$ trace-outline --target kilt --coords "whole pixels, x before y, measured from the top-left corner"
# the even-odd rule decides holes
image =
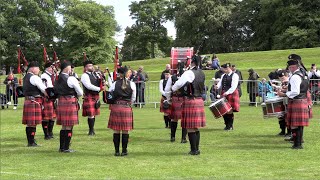
[[[122,104],[112,104],[112,106],[110,106],[111,109],[108,124],[108,128],[119,131],[122,130],[128,131],[133,129],[133,114],[131,106]],[[130,103],[127,101],[118,101],[116,102],[123,103]]]
[[[231,106],[233,110],[233,112],[239,112],[240,110],[240,101],[239,92],[237,88],[233,93],[226,96],[226,98],[228,102]],[[220,93],[222,94],[225,92]]]
[[[84,97],[82,109],[82,116],[92,116],[99,115],[100,113],[100,108],[96,109],[95,107],[95,103],[98,99],[99,101],[99,94],[94,95],[90,94]]]
[[[62,96],[58,98],[57,113],[57,125],[68,126],[73,126],[79,124],[78,113],[79,107],[77,98],[73,97],[66,96]]]
[[[287,111],[286,118],[287,121],[289,126],[308,126],[309,124],[309,117],[308,104],[307,99],[289,99]]]
[[[23,115],[22,120],[22,124],[24,124],[30,126],[34,126],[42,123],[42,97],[38,97],[40,98],[36,98],[33,100],[25,100],[24,102]]]
[[[312,105],[312,99],[310,91],[308,89],[307,94],[307,99],[309,107],[309,118],[311,119],[313,116],[312,107],[313,103]]]
[[[181,119],[182,115],[182,105],[184,98],[185,97],[172,96],[171,112],[170,117],[170,118],[176,120]]]
[[[162,112],[166,114],[170,114],[171,112],[171,104],[170,107],[168,109],[164,109],[163,106],[163,102],[165,99],[166,98],[162,97],[160,103],[160,112]]]
[[[202,98],[185,98],[182,104],[182,114],[181,127],[189,129],[202,127],[206,126],[205,114],[204,107],[204,102]]]
[[[51,100],[46,99],[48,98],[43,98],[43,104],[44,108],[42,114],[43,120],[54,120],[52,119],[56,118],[56,113],[54,107],[54,102]]]

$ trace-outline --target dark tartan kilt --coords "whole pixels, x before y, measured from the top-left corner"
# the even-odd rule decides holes
[[[189,129],[202,127],[206,126],[205,114],[204,105],[204,101],[200,98],[191,99],[185,98],[182,105],[182,114],[181,127]]]
[[[160,112],[162,112],[166,114],[171,114],[171,104],[170,107],[168,109],[164,109],[163,106],[163,102],[165,99],[166,98],[162,97],[160,103]]]
[[[286,118],[289,126],[308,126],[309,124],[309,117],[308,104],[307,99],[293,99],[295,100],[289,99]]]
[[[41,124],[42,120],[42,101],[43,101],[41,97],[37,98],[33,99],[35,100],[25,100],[24,102],[23,115],[22,120],[22,124],[24,124],[30,126],[34,126],[38,124]]]
[[[237,88],[233,93],[226,96],[226,98],[228,102],[231,106],[233,110],[233,112],[239,112],[240,110],[240,101],[239,92]],[[225,92],[221,92],[221,96],[223,93]]]
[[[86,95],[83,100],[82,112],[82,116],[92,116],[99,115],[100,113],[100,108],[96,109],[95,107],[95,103],[99,98],[99,94],[93,95],[89,94],[91,95]]]
[[[54,108],[54,102],[51,100],[49,100],[46,98],[43,99],[43,104],[44,108],[42,114],[43,120],[54,120],[52,119],[56,118],[56,112]]]
[[[79,124],[78,113],[79,107],[77,98],[74,97],[62,96],[58,98],[57,111],[57,125],[68,126],[73,126]]]
[[[307,94],[307,98],[308,104],[310,108],[309,109],[309,118],[311,119],[313,117],[312,104],[313,106],[312,101],[312,99],[310,91],[308,89]],[[320,83],[319,84],[320,86]]]
[[[109,107],[111,108],[108,125],[108,128],[115,130],[119,130],[117,131],[123,130],[128,131],[133,129],[133,112],[131,106],[119,104],[111,104],[113,105]],[[127,102],[125,101],[120,101],[123,102]]]
[[[172,119],[177,120],[182,118],[182,104],[184,100],[184,97],[172,96],[171,112],[170,117]]]

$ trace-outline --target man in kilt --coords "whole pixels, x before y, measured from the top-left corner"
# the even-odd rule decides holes
[[[38,76],[40,71],[38,62],[31,62],[28,67],[27,74],[24,76],[23,81],[23,93],[25,97],[24,105],[23,110],[22,124],[26,124],[26,134],[28,142],[28,147],[33,147],[38,146],[35,140],[36,126],[42,122],[42,105],[43,101],[42,96],[42,92],[46,97],[47,95],[45,91],[46,87],[45,86],[42,82],[41,78]]]
[[[290,99],[288,101],[287,118],[287,124],[291,127],[294,144],[292,147],[294,149],[303,149],[302,145],[303,131],[304,127],[309,125],[309,106],[307,98],[308,86],[308,80],[303,72],[301,72],[298,61],[294,59],[290,59],[287,63],[289,70],[291,73],[289,80],[288,90],[285,94],[281,92],[277,92],[279,96],[286,96]]]
[[[110,113],[109,117],[108,128],[113,129],[114,133],[113,134],[113,139],[115,151],[115,156],[126,156],[128,153],[127,148],[129,137],[129,131],[133,129],[133,114],[132,110],[131,105],[135,100],[136,96],[136,88],[135,83],[129,81],[130,75],[131,77],[132,72],[125,67],[118,67],[119,79],[114,82],[108,91],[113,92],[115,103],[110,106]],[[122,150],[121,155],[119,150],[120,144],[120,135],[122,132],[122,139],[121,137],[122,146]]]
[[[178,75],[176,74],[175,74],[168,78],[168,82],[166,84],[165,91],[167,96],[167,100],[171,98],[171,112],[170,116],[171,120],[170,126],[171,130],[171,136],[170,140],[171,142],[175,142],[176,129],[177,129],[178,124],[178,120],[181,119],[182,115],[182,105],[184,98],[182,93],[183,89],[182,88],[175,92],[171,92],[172,87],[178,79]],[[182,143],[187,143],[186,137],[187,135],[187,130],[186,128],[182,128],[181,144]]]
[[[89,131],[88,135],[92,136],[95,135],[94,127],[95,123],[95,116],[100,114],[100,107],[99,92],[104,89],[103,88],[102,86],[100,89],[100,80],[97,75],[94,71],[93,63],[90,61],[85,61],[84,64],[85,73],[81,76],[81,82],[83,85],[84,93],[84,97],[82,109],[82,116],[84,117],[88,116],[88,121]]]
[[[231,111],[224,115],[223,115],[225,126],[224,130],[233,130],[234,114],[233,112],[239,112],[240,110],[240,104],[239,93],[237,88],[239,83],[239,78],[238,74],[233,72],[230,67],[231,67],[231,63],[226,63],[221,66],[221,69],[224,73],[221,78],[217,86],[218,89],[222,89],[218,92],[222,92],[220,98],[225,97],[230,105],[231,105],[232,109]]]
[[[42,115],[43,116],[42,125],[43,130],[44,134],[44,139],[47,140],[53,138],[53,128],[56,116],[56,113],[54,107],[54,100],[56,99],[52,99],[48,97],[44,97],[43,100],[43,107],[44,107]],[[45,69],[44,73],[41,76],[42,81],[44,85],[45,85],[47,89],[52,89],[54,83],[55,77],[51,62],[47,62],[44,67]]]
[[[204,106],[204,102],[201,95],[203,94],[204,88],[205,76],[202,70],[197,68],[198,66],[198,62],[195,56],[193,56],[191,62],[191,69],[184,72],[180,78],[172,87],[172,91],[174,92],[182,88],[184,89],[184,99],[182,105],[182,114],[181,127],[187,129],[190,145],[191,151],[188,153],[191,155],[200,155],[199,147],[200,137],[200,132],[198,128],[203,127],[206,125]]]
[[[171,111],[170,107],[168,105],[168,99],[166,97],[165,88],[167,83],[170,76],[170,72],[169,70],[165,70],[163,73],[164,75],[164,79],[161,79],[159,83],[159,89],[162,96],[161,98],[160,105],[160,112],[163,112],[164,114],[165,129],[166,128],[170,128],[170,126],[171,120],[169,116]],[[165,107],[166,106],[168,107]]]
[[[283,115],[278,117],[279,123],[279,124],[281,131],[278,135],[282,136],[285,135],[285,136],[290,138],[291,136],[291,130],[289,126],[287,126],[286,119],[286,114]],[[286,70],[281,70],[278,72],[278,76],[281,82],[281,88],[277,91],[280,91],[284,93],[286,93],[288,88],[288,84],[289,80],[288,73]],[[286,131],[287,128],[287,133],[285,133]],[[286,105],[287,107],[287,104]]]
[[[74,152],[74,150],[70,149],[70,143],[72,136],[73,131],[73,126],[79,124],[78,114],[79,106],[78,101],[78,97],[82,96],[83,92],[77,79],[73,76],[69,76],[71,69],[71,62],[63,62],[61,65],[61,71],[58,79],[55,83],[54,90],[58,97],[57,114],[57,125],[62,125],[60,132],[60,145],[59,152],[70,153]]]

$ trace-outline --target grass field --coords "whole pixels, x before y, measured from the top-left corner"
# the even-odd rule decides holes
[[[309,127],[305,128],[305,141],[303,150],[292,150],[290,143],[283,141],[284,137],[275,136],[279,131],[277,118],[263,120],[260,107],[253,107],[243,104],[240,113],[235,114],[235,131],[227,132],[222,130],[224,126],[222,119],[214,119],[206,106],[206,112],[207,126],[201,130],[201,140],[200,144],[201,156],[188,156],[189,144],[180,144],[181,128],[177,132],[177,142],[171,143],[169,139],[169,129],[165,129],[162,116],[158,109],[147,107],[140,109],[134,107],[134,123],[135,129],[131,132],[128,150],[130,154],[126,157],[113,157],[114,151],[112,139],[112,131],[106,128],[109,112],[108,108],[103,104],[101,114],[96,121],[96,137],[87,137],[87,124],[85,118],[80,117],[80,125],[74,128],[74,135],[72,139],[72,148],[78,152],[70,154],[58,153],[59,141],[58,135],[60,127],[56,125],[54,130],[55,140],[44,141],[41,126],[38,126],[36,138],[41,147],[33,148],[26,147],[25,128],[21,123],[22,110],[15,111],[10,109],[0,110],[1,116],[1,179],[320,179],[320,170],[319,111],[319,106],[314,106],[314,116]]]

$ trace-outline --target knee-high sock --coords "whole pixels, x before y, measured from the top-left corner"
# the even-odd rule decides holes
[[[169,122],[170,124],[169,120],[169,117],[168,116],[164,116],[165,127],[169,127]]]
[[[171,139],[173,137],[174,139],[176,132],[177,126],[177,122],[173,121],[171,121]]]
[[[188,132],[188,135],[190,144],[190,148],[192,152],[195,152],[196,150],[196,133],[194,132]]]
[[[28,143],[28,144],[32,144],[31,135],[31,127],[26,127],[26,135]]]
[[[128,144],[129,134],[122,134],[122,153],[127,153],[127,146]]]
[[[34,143],[35,143],[35,137],[36,131],[36,127],[31,127],[31,133],[30,138],[31,136],[31,142]]]
[[[227,127],[228,118],[228,114],[224,114],[226,115],[223,115],[224,123],[226,126]]]
[[[229,127],[231,128],[232,127],[233,129],[234,116],[233,112],[232,114],[229,114]]]
[[[94,130],[94,128],[95,118],[88,118],[88,120],[89,132],[93,132]]]
[[[294,146],[298,145],[297,144],[296,140],[297,138],[297,129],[292,129],[292,139],[294,142]]]
[[[120,139],[120,133],[114,133],[113,135],[113,139],[115,151],[117,153],[119,153]]]
[[[42,126],[45,138],[49,137],[48,136],[48,128],[49,122],[48,121],[44,121],[43,119],[42,124]]]
[[[48,135],[51,137],[53,137],[53,131],[54,123],[56,123],[52,120],[49,120],[48,129]]]
[[[279,117],[279,125],[282,133],[285,133],[286,123],[285,124],[285,119],[283,118],[280,119]]]
[[[66,136],[65,133],[66,135],[66,130],[60,130],[60,149],[59,147],[60,151],[63,151],[65,147]]]
[[[65,135],[65,144],[64,148],[65,146],[64,150],[68,150],[69,149],[72,136],[72,130],[66,130]]]
[[[182,139],[186,139],[187,131],[187,129],[186,128],[182,128]]]
[[[303,126],[299,126],[298,128],[297,135],[297,144],[298,146],[302,146],[302,142],[303,130]]]
[[[196,150],[198,151],[199,150],[200,136],[200,131],[197,131],[195,132],[196,136]]]

